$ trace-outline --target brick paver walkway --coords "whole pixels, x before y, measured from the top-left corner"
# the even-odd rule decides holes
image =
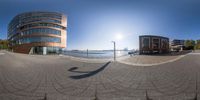
[[[188,55],[176,61],[160,65],[152,66],[148,67],[142,66],[136,66],[128,65],[116,62],[98,63],[85,62],[81,62],[69,59],[65,57],[55,56],[41,56],[37,55],[33,56],[31,55],[19,54],[4,52],[5,54],[0,55],[0,100],[44,100],[46,94],[47,100],[93,100],[96,96],[100,100],[145,100],[146,90],[150,99],[157,100],[187,100],[191,99],[195,96],[196,82],[200,85],[200,74],[198,73],[200,70],[200,55]]]

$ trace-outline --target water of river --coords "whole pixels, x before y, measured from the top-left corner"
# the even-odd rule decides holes
[[[68,51],[64,51],[63,54],[66,55],[77,57],[90,58],[113,58],[114,55],[113,52],[114,54],[113,50],[89,50],[88,53],[85,49],[85,51],[74,50],[70,51],[72,50]],[[116,51],[116,56],[119,57],[127,56],[129,51]]]

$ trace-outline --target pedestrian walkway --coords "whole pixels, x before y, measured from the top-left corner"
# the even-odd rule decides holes
[[[136,55],[128,57],[127,57],[124,59],[119,60],[120,63],[128,64],[130,65],[145,66],[149,66],[162,64],[175,61],[183,57],[187,54],[189,53],[185,52],[179,52],[177,53],[170,54],[160,55]]]
[[[124,64],[116,62],[97,63],[87,62],[82,62],[71,59],[67,57],[53,56],[31,55],[12,53],[8,52],[4,52],[4,55],[0,56],[0,100],[68,100],[94,100],[96,97],[99,100],[147,100],[147,98],[154,100],[192,100],[196,95],[196,88],[200,81],[200,74],[198,73],[200,69],[199,55],[194,55],[189,54],[182,58],[176,61],[170,63],[148,67],[142,66],[136,66]]]

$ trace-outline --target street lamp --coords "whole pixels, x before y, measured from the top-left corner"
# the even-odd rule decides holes
[[[115,41],[112,41],[112,42],[114,46],[114,50],[113,48],[114,52],[114,61],[116,61],[116,45]]]

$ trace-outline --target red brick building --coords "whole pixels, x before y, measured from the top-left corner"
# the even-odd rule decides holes
[[[139,50],[140,54],[148,54],[161,53],[165,53],[169,52],[169,38],[160,36],[146,35],[141,35],[143,36],[139,36]]]

